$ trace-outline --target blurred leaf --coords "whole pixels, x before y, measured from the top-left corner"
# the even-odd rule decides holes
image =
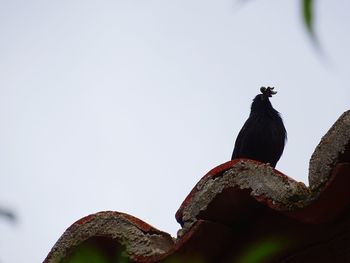
[[[114,246],[106,246],[106,239],[102,238],[100,239],[95,239],[87,240],[76,247],[72,249],[72,250],[64,259],[59,262],[62,263],[129,263],[128,257],[124,254],[124,250],[119,247],[115,246],[115,244],[107,243]]]
[[[313,9],[313,0],[302,0],[302,11],[304,24],[308,32],[312,35],[314,35],[314,29]]]
[[[312,43],[317,51],[325,58],[324,55],[325,55],[319,42],[316,35],[315,31],[314,6],[315,1],[311,0],[302,0],[302,11],[303,23],[307,32],[311,39]]]
[[[11,211],[0,208],[0,217],[3,217],[13,222],[17,221],[16,220],[16,217],[14,213]]]
[[[288,242],[287,242],[283,239],[276,237],[275,238],[271,238],[259,241],[259,242],[253,244],[249,247],[244,252],[238,261],[240,263],[255,263],[266,262],[272,258],[273,258],[273,256],[277,254],[283,250],[288,246]]]
[[[71,255],[63,260],[64,263],[109,263],[109,262],[105,255],[97,248],[93,246],[86,245],[82,245],[77,247]]]

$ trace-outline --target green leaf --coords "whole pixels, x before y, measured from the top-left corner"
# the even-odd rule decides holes
[[[302,8],[303,18],[304,24],[308,32],[313,36],[314,34],[314,28],[313,5],[313,0],[302,0]]]
[[[59,262],[62,263],[128,263],[130,262],[128,258],[125,254],[123,249],[117,246],[117,243],[113,244],[109,244],[105,243],[107,239],[99,239],[95,240],[91,239],[93,240],[88,240],[80,244],[76,247],[72,249],[68,255]]]
[[[72,251],[74,252],[64,259],[62,263],[109,263],[109,262],[107,258],[101,250],[96,247],[89,245],[85,245],[85,244],[79,246]]]
[[[240,258],[239,258],[237,262],[242,263],[254,263],[267,262],[270,260],[279,253],[287,248],[288,246],[289,240],[288,242],[285,238],[277,237],[271,237],[269,238],[260,240],[256,242],[251,244],[244,250]]]

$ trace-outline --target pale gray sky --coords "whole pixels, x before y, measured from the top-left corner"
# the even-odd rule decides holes
[[[318,0],[316,7],[317,23],[316,28],[323,47],[327,54],[327,60],[318,56],[306,35],[300,19],[299,1],[247,1],[247,5],[239,6],[235,0],[212,1],[116,0],[39,1],[0,0],[0,166],[1,182],[0,205],[14,210],[19,218],[17,226],[0,221],[0,261],[4,263],[41,262],[64,230],[76,220],[86,215],[103,210],[112,210],[126,212],[174,235],[179,227],[174,218],[176,210],[197,181],[210,169],[230,159],[236,136],[248,115],[251,101],[262,85],[275,86],[279,93],[272,100],[273,106],[282,113],[288,133],[288,142],[277,169],[299,181],[307,182],[309,158],[320,139],[341,113],[350,108],[349,1],[343,0],[332,1]]]

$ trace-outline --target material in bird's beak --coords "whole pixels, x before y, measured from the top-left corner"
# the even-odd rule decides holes
[[[260,89],[261,93],[269,97],[273,97],[271,96],[277,94],[277,91],[273,91],[274,89],[274,87],[261,87]]]

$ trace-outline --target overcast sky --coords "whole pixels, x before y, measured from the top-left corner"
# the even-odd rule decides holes
[[[1,177],[0,206],[12,209],[18,217],[18,224],[11,224],[0,217],[0,263],[41,262],[65,229],[78,219],[88,214],[104,210],[122,211],[133,215],[175,236],[179,227],[174,218],[175,212],[194,185],[207,171],[230,159],[236,136],[249,114],[250,104],[262,85],[275,86],[278,94],[270,100],[276,109],[281,112],[288,132],[288,142],[277,169],[297,180],[307,183],[308,163],[313,150],[327,130],[342,113],[350,108],[349,0],[328,1],[318,0],[316,7],[316,30],[326,55],[322,57],[315,51],[301,23],[299,1],[248,1],[244,6],[233,0],[177,0],[173,1],[155,0],[86,0],[40,1],[0,0],[0,173]]]

